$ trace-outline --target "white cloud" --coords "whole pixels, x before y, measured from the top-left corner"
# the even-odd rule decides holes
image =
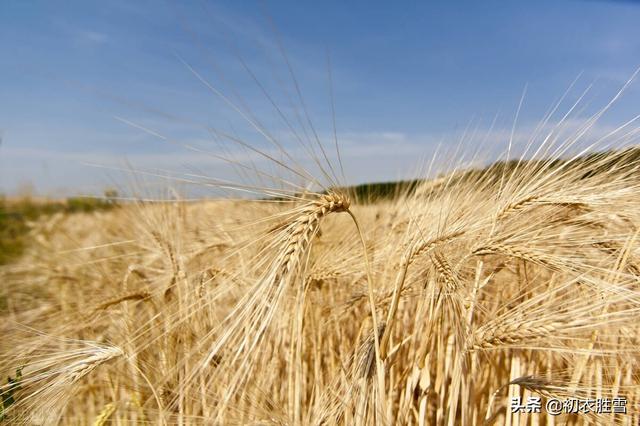
[[[637,122],[623,128],[599,122],[586,130],[584,118],[571,118],[563,122],[527,123],[517,126],[513,134],[510,127],[486,128],[467,133],[463,138],[461,131],[444,134],[413,134],[398,132],[356,132],[339,134],[339,148],[349,183],[413,178],[417,176],[437,153],[437,164],[441,166],[432,171],[432,175],[465,164],[480,165],[504,157],[510,138],[513,143],[511,158],[530,157],[544,141],[551,149],[577,138],[566,154],[575,153],[596,142],[599,148],[620,147],[637,142],[640,129]],[[237,182],[242,176],[227,162],[214,156],[223,154],[206,139],[183,140],[184,145],[197,146],[211,153],[193,151],[186,148],[162,152],[150,150],[124,155],[96,151],[78,152],[63,152],[53,149],[4,146],[0,151],[0,181],[10,190],[30,180],[39,191],[46,192],[62,186],[70,188],[70,192],[87,192],[80,185],[90,184],[99,189],[109,185],[104,178],[106,172],[113,180],[131,181],[131,170],[143,176],[148,172],[169,173],[174,176],[184,176],[194,173]],[[266,173],[284,176],[289,172],[262,156],[229,142],[225,144],[229,158],[240,160],[248,167],[258,167]],[[288,153],[304,168],[319,176],[317,167],[304,148],[294,143],[291,136],[282,136]],[[338,164],[332,134],[320,134],[327,155],[337,171]],[[284,158],[276,149],[270,146],[264,153],[275,158]]]
[[[82,41],[84,41],[95,44],[103,44],[109,41],[109,36],[104,33],[93,31],[82,31],[78,34]]]

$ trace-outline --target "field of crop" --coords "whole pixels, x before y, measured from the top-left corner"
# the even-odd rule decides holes
[[[0,0],[0,426],[256,426],[525,426],[640,425],[640,0],[366,2],[226,1],[102,1]]]
[[[2,266],[0,372],[8,381],[2,387],[2,420],[7,424],[332,424],[445,424],[549,425],[554,424],[638,424],[640,331],[640,166],[635,149],[559,160],[560,155],[540,155],[540,159],[442,175],[439,179],[380,186],[300,192],[267,191],[271,197],[249,200],[123,202],[111,208],[52,212],[33,219],[20,256]],[[543,408],[548,400],[610,401],[612,405],[556,415],[545,410],[534,412],[537,396]],[[513,398],[530,407],[517,411]]]

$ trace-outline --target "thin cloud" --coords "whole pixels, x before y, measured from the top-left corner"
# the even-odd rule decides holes
[[[85,41],[89,43],[96,44],[103,44],[109,42],[110,38],[107,34],[95,31],[82,31],[78,34],[82,41]]]

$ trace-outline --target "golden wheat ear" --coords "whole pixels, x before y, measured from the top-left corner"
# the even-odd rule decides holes
[[[87,341],[64,341],[67,345],[72,346],[67,350],[58,350],[54,347],[47,347],[40,344],[28,352],[17,369],[17,375],[15,381],[0,388],[4,396],[9,391],[13,401],[9,407],[6,403],[4,414],[7,418],[19,423],[57,424],[65,411],[67,405],[74,396],[79,383],[101,366],[110,362],[115,359],[123,357],[124,353],[120,348]]]

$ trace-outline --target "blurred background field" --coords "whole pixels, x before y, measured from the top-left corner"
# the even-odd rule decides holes
[[[0,195],[0,265],[6,264],[18,258],[22,253],[28,243],[28,234],[32,223],[55,214],[72,214],[82,212],[86,213],[97,210],[106,210],[115,207],[117,203],[115,199],[117,193],[111,190],[105,192],[105,198],[85,197],[72,197],[62,200],[35,197],[29,196],[7,197]]]

